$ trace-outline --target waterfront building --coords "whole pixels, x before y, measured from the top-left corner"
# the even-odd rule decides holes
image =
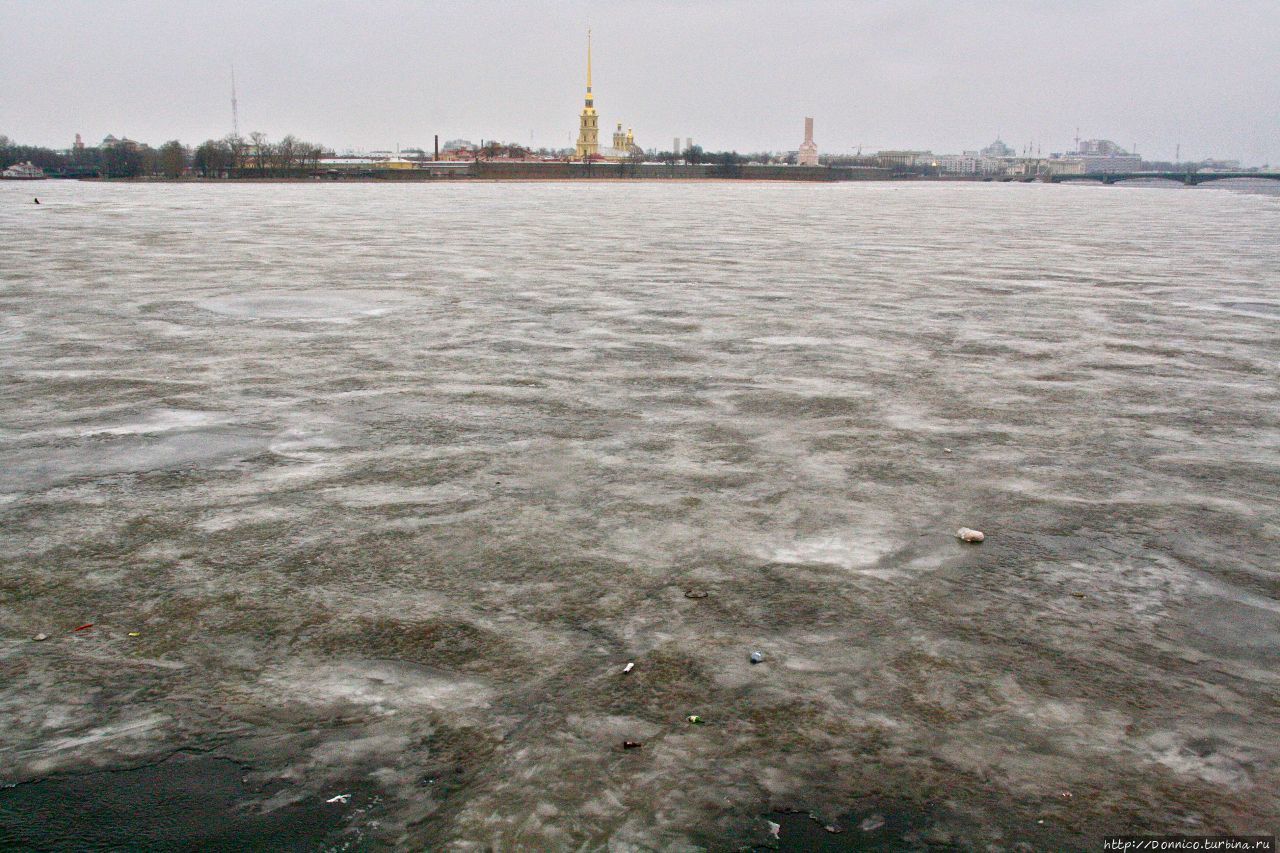
[[[897,150],[883,150],[876,153],[876,157],[882,166],[888,167],[895,166],[909,167],[914,166],[930,166],[935,158],[931,151]]]
[[[805,117],[805,138],[798,151],[797,164],[801,166],[819,166],[818,149],[813,138],[813,117]]]
[[[1051,175],[1074,174],[1086,174],[1085,162],[1080,158],[1052,156],[1043,161],[1043,172]]]
[[[1206,159],[1199,162],[1197,171],[1206,172],[1224,171],[1233,172],[1237,172],[1242,170],[1242,165],[1240,160]]]
[[[1126,151],[1111,140],[1099,139],[1078,141],[1077,150],[1069,156],[1083,161],[1085,173],[1101,173],[1132,172],[1141,170],[1141,157],[1135,153]]]
[[[1084,173],[1100,173],[1133,172],[1141,170],[1142,161],[1140,156],[1129,154],[1114,156],[1076,156],[1084,165]]]
[[[415,168],[415,164],[411,161],[400,157],[362,156],[340,156],[336,157],[320,157],[317,162],[317,170],[344,173],[390,170],[409,170]]]
[[[38,180],[45,179],[46,176],[42,168],[35,166],[30,160],[25,162],[17,163],[0,172],[0,179],[11,180]]]
[[[967,153],[956,155],[939,155],[930,162],[942,174],[973,175],[980,171],[979,166],[980,158]]]
[[[1127,152],[1111,140],[1099,139],[1078,141],[1076,154],[1095,157],[1104,157],[1127,156],[1129,152]]]
[[[976,151],[966,151],[958,155],[938,155],[930,157],[927,162],[917,159],[914,165],[919,166],[926,165],[937,169],[939,174],[950,175],[987,175],[1008,174],[1009,160],[987,157]]]

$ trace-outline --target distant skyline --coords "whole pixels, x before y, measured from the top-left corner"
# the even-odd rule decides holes
[[[903,148],[951,152],[984,147],[998,135],[1018,152],[1031,142],[1046,154],[1071,150],[1077,127],[1082,138],[1106,137],[1153,160],[1171,160],[1179,143],[1183,159],[1233,158],[1249,164],[1280,163],[1280,2],[1171,0],[1002,2],[767,2],[730,0],[606,3],[558,2],[438,4],[375,2],[112,2],[19,0],[4,5],[7,26],[0,33],[0,131],[22,143],[68,148],[77,131],[92,145],[111,133],[158,144],[173,137],[190,144],[231,133],[230,68],[235,64],[241,132],[290,133],[337,148],[430,147],[433,134],[562,148],[573,146],[584,83],[586,29],[594,30],[594,87],[603,135],[621,121],[645,148],[667,149],[676,135],[715,150],[795,150],[802,140],[804,116],[815,116],[815,140],[826,155]]]

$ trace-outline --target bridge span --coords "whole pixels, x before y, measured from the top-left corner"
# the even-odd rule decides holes
[[[1280,181],[1280,172],[1199,172],[1195,173],[1169,172],[1109,172],[1105,173],[1059,174],[1041,176],[1041,180],[1051,183],[1086,180],[1096,181],[1106,184],[1114,184],[1122,181],[1140,179],[1160,179],[1178,182],[1191,186],[1211,181],[1231,179],[1267,179]]]

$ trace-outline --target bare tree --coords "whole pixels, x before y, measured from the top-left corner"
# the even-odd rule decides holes
[[[226,140],[208,140],[196,148],[193,157],[193,167],[204,177],[228,177],[236,164],[236,158],[230,143]]]
[[[641,164],[645,162],[646,158],[644,151],[637,146],[633,146],[630,151],[626,162],[629,164],[631,177],[638,177]]]
[[[249,151],[248,144],[243,138],[236,134],[230,134],[223,138],[223,142],[230,154],[231,161],[228,167],[228,174],[237,174],[249,166]]]
[[[295,168],[296,162],[301,146],[300,142],[293,134],[288,134],[278,143],[274,147],[274,165],[278,175],[287,175]]]
[[[305,171],[315,171],[319,166],[319,159],[326,153],[323,147],[313,143],[299,142],[298,163],[299,169]]]
[[[269,142],[266,134],[259,131],[255,131],[250,134],[249,141],[249,149],[256,171],[261,175],[265,175],[272,160],[272,146]]]

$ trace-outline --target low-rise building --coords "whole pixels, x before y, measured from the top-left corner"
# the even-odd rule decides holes
[[[1142,171],[1142,161],[1139,155],[1126,151],[1111,140],[1101,139],[1079,140],[1076,151],[1066,156],[1083,161],[1085,173],[1113,173]]]
[[[1080,155],[1075,158],[1084,163],[1084,173],[1112,173],[1141,171],[1142,161],[1140,156],[1127,154],[1111,156],[1090,156]]]
[[[959,155],[939,155],[931,159],[930,165],[936,167],[941,174],[964,175],[973,175],[979,173],[979,158],[974,157],[967,154]]]
[[[1077,158],[1052,156],[1042,162],[1043,173],[1051,175],[1085,174],[1086,170],[1084,160]]]
[[[896,166],[906,167],[923,166],[930,166],[934,157],[931,151],[897,150],[885,150],[877,152],[876,156],[882,165],[889,167]]]
[[[322,171],[353,172],[388,170],[410,170],[416,166],[412,161],[398,157],[348,156],[339,157],[322,157],[317,162],[317,168]]]
[[[1102,139],[1078,140],[1076,155],[1098,157],[1108,157],[1125,156],[1129,154],[1122,147],[1110,140]]]
[[[937,169],[940,174],[963,175],[1005,175],[1022,174],[1020,162],[1014,158],[997,158],[982,156],[979,152],[968,151],[958,155],[935,155],[927,164]]]

